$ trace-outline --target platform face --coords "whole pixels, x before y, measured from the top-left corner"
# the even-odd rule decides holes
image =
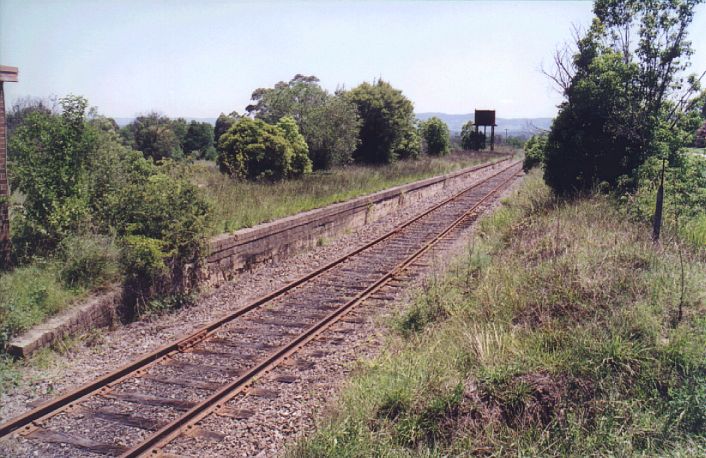
[[[9,66],[0,66],[0,82],[18,82],[18,68]]]

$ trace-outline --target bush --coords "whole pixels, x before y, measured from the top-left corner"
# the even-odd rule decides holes
[[[121,240],[121,263],[126,273],[126,284],[134,295],[144,303],[148,297],[154,294],[158,285],[162,284],[169,271],[166,261],[168,260],[170,253],[164,241],[157,239],[139,235],[135,236],[127,236]]]
[[[66,286],[71,287],[79,286],[89,288],[104,285],[109,282],[116,280],[119,270],[118,262],[119,251],[111,237],[97,235],[87,235],[83,236],[71,236],[64,239],[60,245],[60,251],[61,267],[59,273],[59,277]]]
[[[285,117],[276,125],[271,125],[257,119],[241,118],[236,121],[226,133],[221,136],[218,146],[219,153],[218,162],[221,171],[235,178],[245,178],[253,180],[278,180],[290,177],[295,177],[311,171],[311,164],[308,158],[308,149],[304,140],[294,122],[291,118]]]
[[[280,128],[284,132],[284,136],[291,146],[293,155],[292,157],[289,176],[300,176],[306,174],[311,173],[312,169],[312,163],[308,155],[308,147],[303,136],[299,132],[298,126],[293,118],[287,116],[280,119],[276,126]]]
[[[415,128],[408,128],[403,132],[399,141],[395,146],[393,150],[393,155],[397,158],[405,160],[406,159],[416,159],[419,157],[421,150],[421,139]]]
[[[199,262],[205,235],[209,226],[210,206],[196,186],[184,178],[183,165],[166,159],[159,167],[139,153],[119,144],[114,134],[108,134],[100,138],[98,153],[91,161],[90,188],[90,204],[95,224],[103,233],[116,233],[121,251],[121,263],[125,272],[127,286],[143,299],[156,292],[169,292],[167,286],[178,290],[191,284],[183,281],[184,268],[187,264]],[[150,262],[138,261],[143,257],[135,254],[152,253]],[[160,289],[152,282],[159,282],[164,288]]]
[[[23,245],[27,255],[48,253],[66,236],[78,230],[89,218],[85,162],[95,150],[95,135],[93,129],[87,128],[84,122],[87,101],[79,97],[69,96],[61,100],[63,111],[60,116],[42,111],[34,111],[27,115],[10,140],[12,150],[18,154],[12,165],[12,186],[23,194],[25,198],[22,207],[22,218],[16,222],[23,226],[16,230],[32,241]]]
[[[204,158],[208,155],[209,149],[213,149],[214,139],[214,128],[209,122],[203,122],[191,121],[184,139],[182,150],[188,155],[194,154],[199,159]]]
[[[523,170],[527,172],[534,167],[542,164],[544,159],[544,151],[546,147],[547,137],[546,135],[534,135],[524,144],[525,158],[523,164]]]
[[[167,158],[179,159],[184,157],[184,152],[182,146],[189,127],[183,119],[172,120],[156,112],[139,116],[131,123],[123,128],[121,132],[126,142],[133,148],[142,152],[145,156],[157,161]]]
[[[469,121],[462,126],[461,137],[461,145],[464,150],[481,150],[486,148],[486,136],[480,131],[476,132],[474,122]]]
[[[448,126],[440,119],[436,117],[433,117],[423,122],[420,127],[421,134],[426,146],[427,153],[431,155],[446,155],[450,150],[450,136]]]

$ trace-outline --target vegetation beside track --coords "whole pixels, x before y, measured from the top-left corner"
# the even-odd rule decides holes
[[[593,195],[567,202],[554,199],[535,170],[505,204],[480,222],[478,235],[442,278],[429,282],[411,307],[393,321],[394,332],[383,354],[362,367],[344,389],[334,413],[320,423],[317,431],[291,448],[290,456],[436,456],[473,454],[494,455],[673,455],[702,456],[706,450],[706,309],[703,287],[706,282],[705,254],[669,235],[658,248],[652,244],[645,220],[628,220],[623,209],[607,196]]]
[[[201,161],[183,167],[180,173],[203,190],[212,203],[212,224],[209,232],[214,235],[247,227],[383,190],[392,187],[432,177],[500,158],[499,154],[478,153],[466,151],[457,151],[446,156],[425,156],[415,161],[398,161],[388,165],[356,165],[315,172],[298,179],[269,183],[246,181],[235,181],[220,173],[213,162]]]
[[[274,183],[235,181],[220,173],[213,162],[202,161],[169,165],[169,174],[188,179],[203,191],[204,196],[211,204],[211,222],[206,233],[213,235],[253,225],[399,185],[438,175],[491,160],[497,160],[501,156],[469,152],[457,152],[446,156],[434,157],[425,156],[416,161],[401,161],[388,165],[350,166],[312,174],[300,179],[285,180]],[[112,238],[88,235],[69,237],[54,254],[43,258],[38,257],[26,264],[0,276],[0,346],[6,344],[12,337],[49,318],[84,297],[91,291],[122,280],[119,248]],[[173,308],[168,296],[165,300],[154,300],[143,307],[163,309]]]

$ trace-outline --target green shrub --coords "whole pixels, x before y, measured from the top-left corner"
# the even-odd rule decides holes
[[[450,150],[450,135],[448,127],[445,122],[437,117],[433,117],[421,123],[420,128],[421,135],[426,145],[427,154],[438,156],[447,154]]]
[[[317,77],[297,74],[289,82],[281,81],[275,84],[273,88],[258,88],[251,94],[253,103],[246,108],[248,113],[258,119],[273,124],[288,116],[294,119],[307,144],[314,169],[328,169],[336,165],[345,165],[351,161],[351,155],[358,143],[358,135],[360,124],[355,106],[347,100],[345,91],[339,90],[332,94],[322,88]]]
[[[281,118],[276,125],[284,132],[284,136],[291,146],[292,150],[292,157],[289,176],[300,176],[306,174],[311,173],[312,169],[312,163],[308,155],[308,147],[303,136],[300,134],[298,126],[293,118],[288,116]]]
[[[39,111],[31,112],[15,130],[10,140],[11,148],[17,154],[12,164],[12,186],[23,194],[22,217],[15,223],[23,227],[17,230],[23,236],[22,250],[32,254],[45,254],[54,249],[61,239],[74,232],[89,219],[85,164],[87,159],[95,149],[95,132],[84,123],[87,101],[79,97],[69,96],[61,100],[63,112],[59,115]]]
[[[60,252],[61,266],[58,277],[69,287],[81,286],[89,288],[103,285],[117,279],[119,268],[118,262],[119,251],[112,238],[98,235],[87,235],[83,236],[69,236],[60,243]]]
[[[486,148],[486,137],[484,133],[476,130],[473,121],[469,121],[462,126],[461,137],[461,145],[464,150],[481,150]]]
[[[417,159],[421,152],[421,139],[416,129],[409,127],[403,131],[398,142],[393,149],[393,155],[397,158],[405,160],[408,159]]]
[[[167,264],[170,254],[164,241],[157,239],[139,235],[125,236],[121,241],[121,256],[120,261],[126,273],[125,284],[130,289],[129,293],[135,296],[134,299],[144,304],[150,296],[155,294],[164,281],[169,272]]]
[[[289,177],[296,177],[311,171],[311,163],[308,157],[308,148],[295,123],[291,118],[284,117],[277,125],[268,124],[263,121],[244,118],[236,120],[229,130],[220,137],[218,145],[219,155],[217,161],[221,171],[235,178],[246,178],[252,180],[279,180]]]
[[[544,135],[534,135],[526,142],[524,146],[525,158],[523,164],[523,170],[526,172],[535,167],[542,164],[544,160],[544,151],[546,147],[547,135],[543,134]]]

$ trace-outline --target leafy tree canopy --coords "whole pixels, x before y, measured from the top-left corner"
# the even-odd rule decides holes
[[[214,145],[217,145],[221,136],[231,127],[240,116],[237,112],[233,111],[228,115],[221,113],[218,117],[215,124],[214,131]]]
[[[485,148],[485,135],[481,132],[475,132],[475,126],[473,121],[469,121],[462,126],[461,137],[461,145],[464,150],[480,150]]]
[[[298,130],[296,123],[292,118],[285,117],[276,125],[269,124],[259,119],[241,118],[235,121],[228,131],[220,137],[218,145],[218,163],[221,171],[230,175],[235,178],[245,178],[253,180],[277,180],[290,177],[295,177],[311,171],[311,163],[308,157],[308,152],[306,143]]]
[[[401,91],[393,87],[382,79],[372,84],[365,82],[348,92],[346,96],[356,107],[362,122],[360,133],[360,143],[353,155],[354,159],[359,162],[370,163],[390,163],[398,158],[398,150],[403,142],[415,147],[413,137],[410,131],[414,129],[414,115],[412,102],[403,95]]]
[[[185,138],[188,127],[185,120],[181,119],[172,121],[169,117],[153,112],[146,115],[139,116],[131,123],[123,129],[123,135],[131,147],[142,152],[146,156],[158,161],[166,158],[183,159],[182,143]]]
[[[196,157],[201,158],[205,158],[210,155],[209,151],[213,149],[214,143],[214,128],[209,122],[204,122],[190,121],[188,129],[184,140],[183,151],[187,154],[195,153]]]
[[[571,193],[589,188],[599,182],[631,188],[635,185],[638,167],[651,155],[657,154],[665,148],[656,136],[662,118],[673,118],[674,110],[666,108],[670,99],[677,100],[685,83],[694,83],[693,79],[687,81],[680,75],[688,66],[692,51],[686,31],[693,18],[693,11],[698,0],[674,0],[670,2],[599,0],[594,5],[594,21],[587,33],[576,41],[577,50],[571,58],[567,51],[559,52],[555,59],[557,65],[555,73],[549,75],[561,88],[565,97],[547,140],[545,159],[545,181],[558,193]]]
[[[358,143],[359,120],[354,106],[341,93],[331,94],[321,87],[317,77],[297,74],[288,82],[279,82],[272,88],[260,88],[254,91],[251,97],[254,103],[245,110],[256,118],[272,124],[287,116],[294,119],[309,148],[309,155],[313,162],[314,168],[325,169],[335,165],[345,164],[351,161],[351,155]]]

